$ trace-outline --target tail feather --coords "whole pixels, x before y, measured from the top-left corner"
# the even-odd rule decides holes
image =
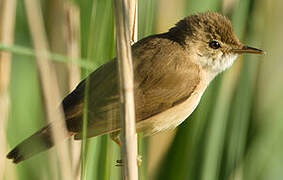
[[[50,148],[54,145],[54,143],[51,136],[51,125],[48,125],[46,126],[22,142],[18,145],[11,151],[8,153],[7,158],[9,159],[13,159],[14,164],[15,163],[18,163],[31,157],[36,154],[44,151]]]

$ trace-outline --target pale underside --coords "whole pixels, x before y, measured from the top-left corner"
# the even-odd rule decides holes
[[[135,107],[136,113],[137,131],[149,135],[167,129],[175,128],[191,114],[198,104],[202,94],[207,86],[207,82],[203,78],[203,74],[200,73],[200,67],[191,61],[181,45],[175,42],[171,41],[167,34],[163,34],[156,36],[147,38],[137,43],[133,46],[134,82]],[[117,66],[116,58],[101,67],[90,75],[89,82],[87,136],[91,137],[120,130],[120,108]],[[63,103],[68,130],[76,134],[75,139],[81,139],[83,103],[85,80],[70,95],[66,97]],[[142,42],[147,40],[147,43]]]

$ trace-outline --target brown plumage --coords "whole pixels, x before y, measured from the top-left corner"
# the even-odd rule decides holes
[[[166,129],[174,128],[189,116],[197,106],[202,95],[211,80],[219,73],[232,65],[238,54],[245,52],[244,47],[238,40],[234,34],[230,21],[226,18],[216,13],[208,12],[190,16],[182,20],[174,27],[166,33],[150,36],[139,41],[132,46],[134,73],[134,89],[137,129],[138,132],[142,132],[146,135],[150,135]],[[117,135],[120,130],[120,109],[117,73],[117,60],[113,59],[93,72],[87,79],[89,81],[88,118],[87,136],[92,137],[107,133],[113,132]],[[67,128],[71,135],[75,134],[75,139],[81,139],[81,133],[86,79],[79,84],[75,90],[64,99],[62,104],[64,109],[66,120]],[[14,160],[16,163],[28,158],[35,154],[48,148],[53,145],[50,135],[50,125],[49,125],[18,145],[15,149],[10,152],[7,157]],[[254,48],[252,52],[250,47],[249,52],[254,53],[262,53],[262,51]],[[39,142],[41,147],[36,150],[32,150],[33,146]]]

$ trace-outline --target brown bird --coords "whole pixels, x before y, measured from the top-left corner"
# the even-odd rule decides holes
[[[207,87],[214,77],[231,66],[238,56],[244,53],[264,54],[262,50],[245,46],[241,43],[235,35],[230,21],[225,17],[219,14],[212,12],[206,12],[187,17],[177,23],[175,27],[171,28],[168,32],[147,37],[139,41],[132,46],[134,77],[134,90],[136,117],[136,124],[137,132],[142,132],[147,136],[163,130],[175,128],[187,118],[194,110],[199,103],[201,97]],[[87,137],[93,137],[108,133],[112,134],[112,139],[119,143],[120,121],[120,110],[118,80],[117,65],[117,60],[113,59],[96,70],[87,77],[89,81]],[[82,139],[82,123],[86,78],[64,99],[62,103],[65,115],[66,123],[70,136],[74,135],[75,139]],[[57,123],[55,122],[40,130],[14,148],[6,157],[17,163],[53,146],[50,127]]]

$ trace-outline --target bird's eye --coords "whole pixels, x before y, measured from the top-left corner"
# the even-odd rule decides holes
[[[217,41],[213,40],[209,42],[209,46],[214,49],[217,49],[221,47],[219,43]]]

